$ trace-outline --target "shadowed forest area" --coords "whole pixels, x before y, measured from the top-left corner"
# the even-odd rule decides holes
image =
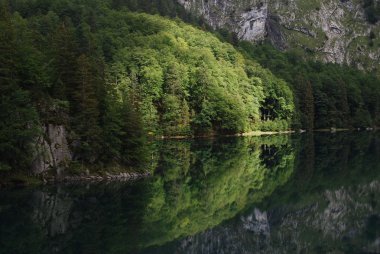
[[[380,94],[379,79],[375,75],[344,66],[309,61],[305,56],[292,52],[281,52],[265,44],[255,46],[247,42],[238,42],[233,34],[222,31],[213,31],[199,18],[195,18],[172,0],[148,1],[117,0],[97,1],[73,0],[57,1],[38,0],[30,1],[19,0],[11,1],[1,0],[0,74],[1,90],[0,135],[1,171],[26,171],[36,159],[36,140],[42,140],[43,145],[52,147],[53,141],[44,141],[51,132],[52,126],[59,126],[69,154],[52,166],[62,163],[82,172],[85,165],[135,167],[142,167],[147,160],[147,139],[165,136],[198,136],[242,133],[256,130],[267,131],[325,128],[365,128],[379,126]],[[48,161],[41,151],[39,162]],[[59,143],[54,148],[63,146]],[[144,14],[140,12],[162,15]]]

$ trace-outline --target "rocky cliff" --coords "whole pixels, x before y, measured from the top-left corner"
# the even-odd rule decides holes
[[[61,174],[71,160],[72,159],[72,155],[67,142],[67,133],[65,127],[62,125],[55,125],[49,124],[42,127],[43,132],[37,139],[35,143],[35,150],[34,159],[32,165],[32,173],[39,174],[45,172],[51,169],[55,169],[57,174]]]
[[[363,7],[363,0],[256,0],[176,0],[187,10],[204,18],[214,29],[225,28],[235,33],[241,40],[260,41],[267,38],[278,48],[283,49],[290,48],[301,49],[316,58],[328,62],[343,64],[350,64],[363,69],[375,69],[380,62],[380,27],[379,23],[372,24],[367,21],[365,11]]]

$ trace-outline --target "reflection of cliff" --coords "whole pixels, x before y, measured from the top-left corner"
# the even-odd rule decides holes
[[[197,144],[176,142],[172,143],[166,143],[161,149],[159,167],[165,168],[155,179],[151,189],[152,197],[149,202],[144,218],[143,238],[148,240],[143,242],[143,246],[159,245],[182,236],[192,235],[217,225],[223,221],[234,216],[252,202],[257,202],[269,195],[279,186],[287,182],[294,169],[295,154],[286,136],[281,137],[236,139],[205,142]]]
[[[145,183],[130,184],[126,183],[114,183],[108,184],[54,186],[42,187],[34,190],[16,191],[9,191],[0,192],[0,254],[15,254],[34,253],[38,254],[65,253],[133,253],[137,240],[135,235],[141,221],[139,217],[145,205],[144,196]]]
[[[341,188],[335,191],[327,190],[323,193],[323,196],[307,205],[299,207],[295,205],[284,209],[276,209],[265,212],[255,208],[252,212],[224,225],[221,225],[195,236],[191,236],[171,246],[166,246],[156,253],[186,253],[190,254],[229,253],[234,254],[243,253],[322,253],[338,251],[344,251],[378,253],[380,249],[380,230],[376,227],[380,226],[380,219],[373,214],[380,214],[380,207],[373,208],[370,201],[372,195],[380,196],[380,181],[375,181],[368,184],[347,188]],[[325,199],[329,199],[329,205],[325,206]]]
[[[9,236],[5,233],[10,226],[0,227],[0,245],[5,246],[0,253],[135,253],[145,247],[158,245],[191,235],[215,226],[227,219],[231,218],[241,211],[250,203],[259,201],[269,195],[279,186],[285,184],[292,174],[294,168],[295,152],[287,136],[276,137],[236,139],[232,138],[221,140],[183,142],[179,141],[158,143],[154,158],[157,166],[156,175],[149,179],[130,185],[100,185],[47,187],[17,195],[7,199],[0,199],[0,207],[10,207],[8,216],[0,208],[0,224],[4,225],[8,219],[17,233]],[[34,243],[34,246],[15,248],[13,244],[3,245],[3,239],[7,243],[17,242],[18,238],[29,239],[27,243]],[[11,211],[18,211],[19,205],[26,203],[28,207],[14,217],[10,216]],[[23,224],[32,226],[34,231],[29,231]],[[264,213],[261,218],[266,219]]]
[[[286,136],[185,142],[181,141],[158,143],[154,156],[157,167],[156,175],[151,178],[131,184],[105,184],[82,186],[43,187],[35,190],[0,191],[0,254],[37,253],[154,253],[295,253],[358,252],[379,252],[380,230],[380,141],[377,134],[362,134],[350,135],[339,134],[297,137],[291,140]]]
[[[68,228],[69,221],[69,217],[72,207],[73,201],[69,197],[65,197],[65,193],[60,193],[60,189],[58,189],[58,193],[50,194],[40,191],[36,191],[33,195],[33,201],[32,203],[34,207],[33,218],[36,223],[42,226],[42,227],[46,232],[49,236],[53,237],[57,235],[66,233]]]
[[[327,136],[317,135],[314,142],[312,137],[305,137],[301,151],[297,158],[298,169],[290,180],[262,202],[258,202],[256,206],[243,215],[203,232],[163,246],[158,249],[146,251],[148,253],[277,253],[345,253],[350,251],[354,253],[380,253],[380,207],[379,203],[380,189],[380,143],[376,135],[359,135],[352,138],[345,135]],[[325,138],[329,138],[330,143],[326,142]]]
[[[284,246],[289,246],[289,242],[285,242],[280,239],[286,239],[292,243],[291,245],[296,246],[298,250],[317,250],[320,244],[319,241],[324,241],[323,252],[337,250],[341,251],[368,252],[376,252],[380,251],[380,234],[379,227],[372,238],[367,235],[373,225],[368,224],[371,218],[376,218],[380,213],[380,207],[373,204],[374,198],[380,195],[380,181],[374,181],[367,184],[348,187],[343,187],[332,190],[324,190],[322,196],[300,207],[292,206],[282,211],[275,209],[272,211],[273,225],[273,240]]]

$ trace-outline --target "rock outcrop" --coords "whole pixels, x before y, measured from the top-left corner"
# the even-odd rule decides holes
[[[355,0],[325,0],[313,1],[291,0],[177,0],[185,9],[194,14],[200,16],[214,28],[225,28],[238,35],[241,40],[260,41],[267,37],[279,49],[296,48],[302,49],[322,61],[343,64],[350,64],[362,69],[375,69],[380,62],[380,35],[380,26],[366,22],[365,12],[363,8],[363,1]]]
[[[32,166],[32,173],[39,174],[45,172],[51,169],[57,169],[57,174],[61,174],[71,160],[72,156],[68,146],[67,139],[67,133],[65,127],[61,125],[55,125],[49,124],[43,127],[43,132],[41,136],[37,138],[35,148],[35,155],[34,160]]]
[[[211,26],[215,29],[220,28],[226,28],[234,32],[243,40],[256,41],[264,39],[266,32],[266,23],[268,15],[268,5],[265,1],[257,0],[246,0],[242,1],[226,0],[214,0],[210,1],[204,0],[177,0],[187,10],[203,17],[208,23]]]

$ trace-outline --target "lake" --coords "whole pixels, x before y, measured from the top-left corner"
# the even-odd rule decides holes
[[[151,166],[156,168],[154,175],[149,178],[129,183],[116,182],[85,184],[69,184],[0,190],[0,253],[163,253],[238,253],[380,253],[380,133],[366,132],[348,133],[325,133],[255,137],[205,139],[189,141],[160,141],[151,145]]]

